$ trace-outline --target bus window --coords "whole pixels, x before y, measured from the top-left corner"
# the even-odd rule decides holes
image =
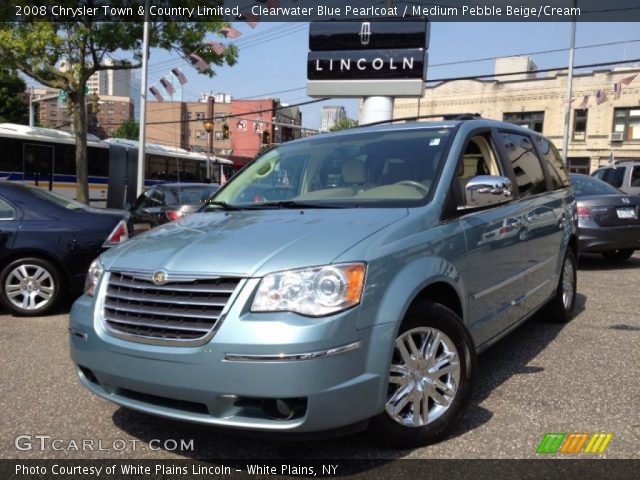
[[[0,139],[0,172],[2,172],[6,175],[15,172],[22,172],[22,166],[19,161],[17,155],[17,141],[12,139]]]
[[[88,172],[89,176],[108,177],[108,150],[102,148],[88,147]]]
[[[76,175],[75,160],[75,147],[70,145],[65,145],[59,144],[55,145],[54,168],[54,174],[61,175]]]

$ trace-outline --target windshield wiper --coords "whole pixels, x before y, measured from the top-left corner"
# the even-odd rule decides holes
[[[338,209],[343,207],[335,205],[331,205],[315,203],[310,203],[298,201],[290,200],[284,200],[280,201],[270,201],[246,206],[243,208],[250,209],[268,209],[272,208],[293,209],[303,208],[318,209]]]
[[[205,207],[205,211],[209,211],[209,207],[212,206],[216,206],[226,211],[235,211],[244,209],[236,206],[235,206],[223,201],[208,201]]]

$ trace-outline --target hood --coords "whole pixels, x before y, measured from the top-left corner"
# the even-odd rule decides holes
[[[150,231],[112,249],[101,258],[107,270],[141,270],[148,271],[165,270],[169,272],[203,274],[252,276],[261,276],[272,271],[330,263],[342,253],[376,232],[408,215],[407,209],[348,209],[268,210],[197,213],[178,221]]]

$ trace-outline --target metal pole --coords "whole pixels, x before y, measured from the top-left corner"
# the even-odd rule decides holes
[[[33,92],[34,88],[32,85],[30,89],[29,102],[29,126],[32,127],[34,126],[34,119],[35,113],[34,114],[33,96]]]
[[[144,188],[145,164],[145,149],[146,127],[146,105],[147,87],[148,65],[149,35],[150,24],[149,19],[149,0],[145,0],[144,24],[143,35],[143,45],[141,85],[140,90],[140,113],[139,136],[137,172],[136,192],[136,196],[140,195]]]
[[[564,119],[564,123],[562,155],[566,164],[568,161],[568,151],[569,135],[570,121],[572,90],[575,44],[576,32],[576,20],[574,15],[572,20],[571,29],[571,42],[569,56],[569,60],[567,84],[566,103]],[[577,7],[577,0],[573,0],[573,7]]]

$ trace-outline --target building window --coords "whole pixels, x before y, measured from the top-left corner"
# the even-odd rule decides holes
[[[196,134],[195,132],[196,139],[201,140],[206,140],[206,131],[204,130],[196,130]]]
[[[543,128],[544,112],[517,112],[513,113],[503,113],[503,120],[527,128],[531,129],[542,134]]]
[[[107,111],[108,114],[113,114],[114,112],[114,110],[112,109],[108,109],[108,113]]]
[[[590,168],[590,158],[586,157],[569,157],[567,160],[568,168],[571,173],[589,174]]]
[[[574,109],[573,135],[573,141],[586,141],[586,131],[588,111],[587,109]]]
[[[215,140],[223,140],[223,132],[219,131],[215,131]]]
[[[204,112],[196,112],[196,119],[198,120],[202,120],[206,117],[205,116]]]
[[[640,109],[622,108],[618,108],[614,110],[614,117],[613,132],[622,133],[624,140],[640,140]]]

